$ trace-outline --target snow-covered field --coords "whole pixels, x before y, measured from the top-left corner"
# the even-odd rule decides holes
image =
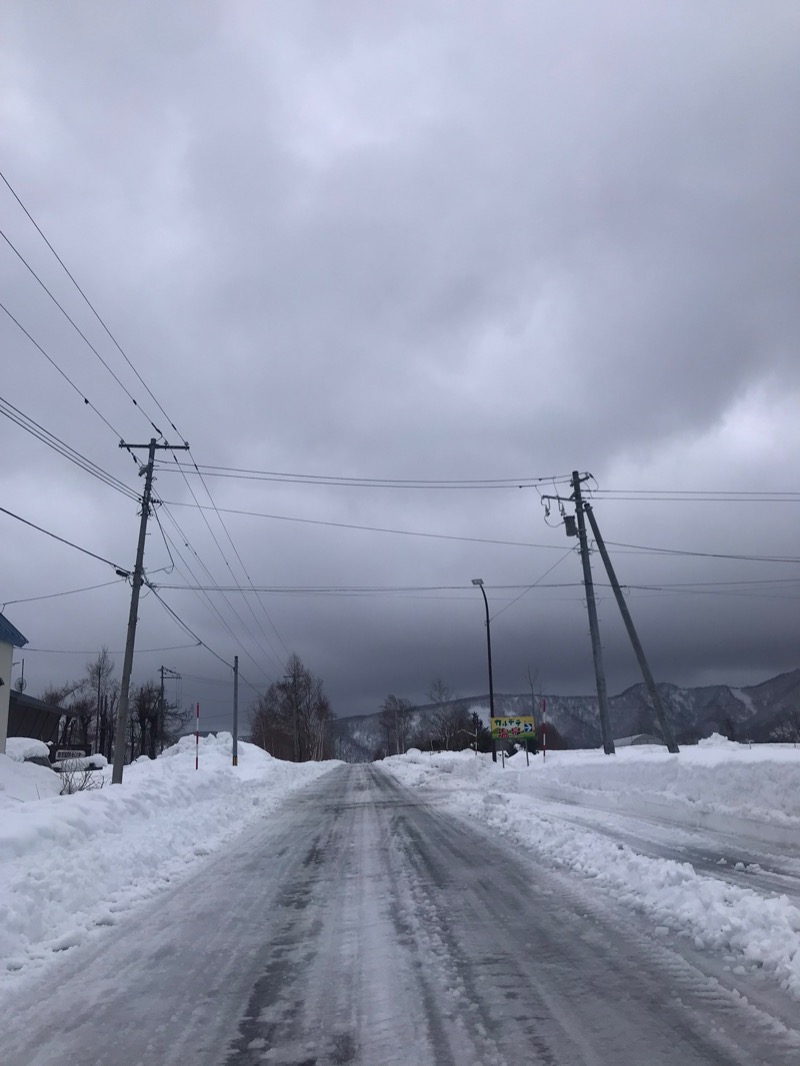
[[[510,840],[518,847],[591,879],[633,910],[651,918],[658,935],[688,937],[698,949],[711,948],[723,953],[727,969],[736,972],[756,971],[776,981],[796,999],[800,997],[800,749],[790,745],[739,746],[716,735],[673,756],[656,747],[620,747],[614,757],[598,751],[557,751],[529,758],[520,752],[503,765],[471,752],[428,755],[415,750],[382,763],[407,786],[435,788],[445,809]],[[760,861],[726,857],[756,855]],[[681,851],[694,860],[680,862]]]
[[[238,743],[238,767],[232,767],[232,738],[229,733],[199,740],[199,769],[195,771],[195,739],[187,736],[154,761],[144,758],[125,768],[122,786],[110,785],[111,769],[94,772],[93,782],[103,786],[71,795],[59,796],[63,779],[50,769],[22,761],[27,756],[48,753],[40,741],[8,738],[6,755],[0,755],[0,985],[37,971],[57,952],[88,940],[102,927],[116,925],[133,906],[164,890],[256,820],[276,815],[285,796],[338,763],[291,764],[274,759],[254,744]]]

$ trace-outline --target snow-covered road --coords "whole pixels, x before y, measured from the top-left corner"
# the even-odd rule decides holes
[[[174,888],[141,905],[101,937],[65,952],[38,979],[27,981],[3,1000],[3,1062],[5,1066],[178,1064],[243,1066],[258,1063],[466,1066],[470,1064],[632,1064],[789,1064],[800,1057],[797,1001],[746,976],[733,985],[716,955],[657,934],[649,920],[592,883],[531,853],[515,853],[508,841],[447,812],[431,790],[406,787],[379,766],[337,767],[300,791]],[[592,818],[573,809],[566,816]],[[618,830],[643,836],[629,825]]]

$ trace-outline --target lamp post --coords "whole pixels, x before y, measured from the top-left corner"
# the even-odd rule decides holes
[[[486,617],[488,664],[489,688],[490,715],[490,719],[495,718],[494,707],[493,678],[490,625],[490,621],[488,601],[484,587],[484,583],[482,578],[475,578],[471,580],[473,585],[479,587],[484,600]],[[497,759],[496,742],[494,736],[492,736],[492,758],[495,763]]]

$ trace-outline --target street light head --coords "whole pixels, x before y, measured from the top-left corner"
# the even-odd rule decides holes
[[[483,586],[484,583],[482,578],[475,578],[473,579],[472,580],[472,584],[476,586]]]

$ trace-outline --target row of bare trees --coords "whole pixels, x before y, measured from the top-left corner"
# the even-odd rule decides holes
[[[429,751],[440,750],[458,751],[468,748],[482,752],[492,751],[491,732],[477,712],[469,708],[441,678],[435,678],[428,691],[429,703],[423,712],[407,700],[391,694],[385,698],[380,710],[380,720],[383,736],[372,757],[379,759],[388,755],[403,754],[411,747]],[[552,725],[547,725],[547,746],[552,749],[566,747],[564,740]],[[537,723],[536,743],[532,750],[543,747],[542,723]]]
[[[477,745],[479,751],[488,751],[491,747],[491,735],[478,714],[470,711],[461,703],[453,690],[439,677],[431,683],[428,695],[432,707],[423,714],[406,699],[392,694],[386,697],[381,707],[380,720],[385,739],[375,752],[375,757],[380,758],[386,755],[403,754],[410,746],[426,750],[462,750]]]
[[[78,680],[47,688],[41,698],[46,703],[68,709],[73,714],[62,716],[56,745],[61,748],[73,746],[90,747],[92,751],[112,759],[116,741],[116,718],[121,684],[114,675],[115,663],[105,646],[94,660],[86,664],[86,674]],[[163,696],[160,686],[151,680],[131,689],[129,704],[128,734],[125,740],[128,758],[132,761],[143,754],[153,758],[165,747],[175,743],[191,715],[190,711],[181,709]]]
[[[251,741],[277,758],[299,762],[332,758],[333,739],[330,726],[335,717],[321,680],[307,669],[298,655],[293,653],[288,661],[285,675],[282,680],[272,683],[264,694],[260,696],[250,710]]]

